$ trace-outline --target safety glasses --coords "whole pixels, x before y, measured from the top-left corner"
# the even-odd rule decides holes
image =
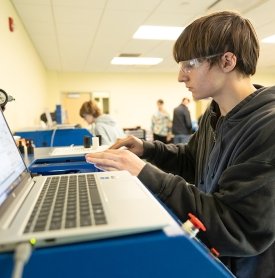
[[[213,54],[215,55],[204,56],[206,57],[194,58],[189,60],[183,61],[181,61],[177,64],[179,64],[179,68],[182,72],[186,73],[190,73],[193,69],[198,68],[205,60],[210,59],[221,55],[223,54]]]

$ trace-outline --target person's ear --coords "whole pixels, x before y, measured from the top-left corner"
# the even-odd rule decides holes
[[[221,58],[221,66],[224,72],[229,72],[233,71],[235,67],[237,62],[237,58],[234,53],[230,52],[225,52]]]

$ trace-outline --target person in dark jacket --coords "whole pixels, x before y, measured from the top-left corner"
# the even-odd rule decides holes
[[[253,27],[249,21],[236,13],[226,11],[211,14],[197,19],[185,29],[174,44],[174,56],[180,67],[178,80],[185,83],[186,87],[191,91],[194,99],[213,98],[210,106],[203,115],[198,129],[192,136],[188,144],[166,145],[160,142],[146,142],[134,137],[129,137],[114,144],[111,149],[104,152],[86,155],[86,159],[106,170],[127,170],[138,178],[155,194],[184,222],[189,212],[193,213],[203,222],[207,229],[205,233],[199,233],[199,238],[209,247],[215,247],[220,253],[220,260],[239,278],[275,278],[275,123],[275,87],[254,87],[250,77],[255,73],[259,52],[259,43]],[[121,149],[122,145],[129,149]]]
[[[183,98],[181,104],[177,107],[174,109],[173,113],[172,132],[174,135],[174,141],[172,141],[176,144],[181,143],[186,143],[189,141],[190,135],[192,132],[192,123],[189,110],[187,106],[189,104],[190,100],[187,98]]]

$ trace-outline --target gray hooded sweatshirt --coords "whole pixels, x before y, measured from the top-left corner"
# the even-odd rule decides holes
[[[114,143],[117,139],[122,137],[124,136],[124,132],[121,128],[117,126],[116,122],[112,119],[110,115],[104,114],[95,119],[95,123],[94,134],[96,135],[100,135],[101,137],[101,144],[104,145],[109,145]]]

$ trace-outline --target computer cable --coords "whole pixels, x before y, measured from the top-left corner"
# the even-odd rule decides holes
[[[51,138],[50,147],[53,147],[54,140],[57,129],[58,128],[54,128],[52,134]]]
[[[23,243],[18,244],[15,250],[14,257],[14,265],[12,274],[12,278],[22,278],[24,267],[25,265],[28,261],[30,257],[32,252],[32,248],[31,244],[27,242],[23,242]]]

